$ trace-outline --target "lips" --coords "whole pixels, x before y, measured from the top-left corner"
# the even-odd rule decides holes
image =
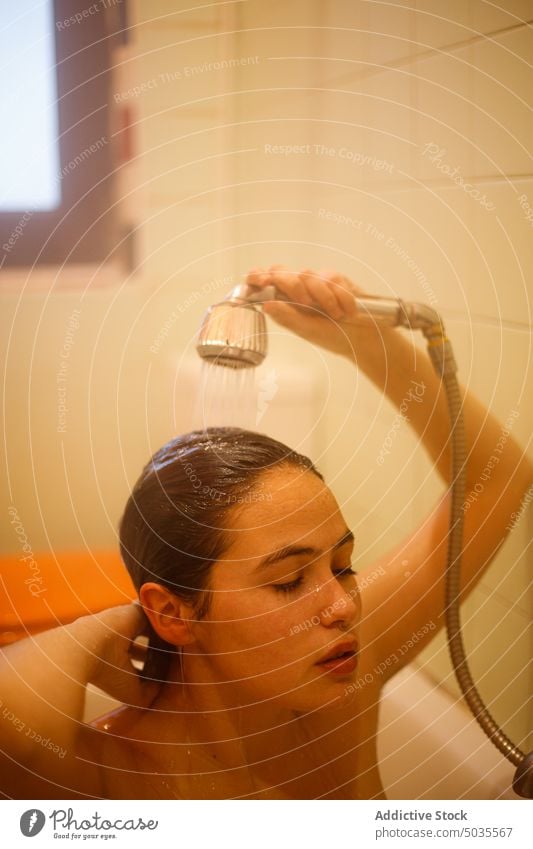
[[[319,665],[334,661],[342,661],[354,658],[357,650],[357,644],[352,641],[344,641],[338,643],[325,655],[316,663]]]

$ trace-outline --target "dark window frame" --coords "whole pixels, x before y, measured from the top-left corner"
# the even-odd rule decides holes
[[[59,116],[59,144],[62,199],[60,207],[52,211],[28,211],[24,209],[0,213],[0,268],[30,266],[36,264],[93,263],[105,260],[115,242],[116,216],[114,212],[113,174],[114,164],[110,100],[112,35],[107,32],[108,17],[104,5],[94,4],[98,11],[87,15],[88,0],[53,0]],[[20,232],[8,252],[3,247],[16,231]],[[75,20],[76,13],[82,15],[82,20]],[[67,19],[70,24],[61,26]]]

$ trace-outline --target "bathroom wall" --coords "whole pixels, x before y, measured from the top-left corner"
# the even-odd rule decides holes
[[[130,39],[116,61],[113,98],[118,107],[129,106],[133,131],[133,158],[117,172],[117,198],[135,233],[135,273],[81,268],[3,274],[0,317],[6,367],[5,415],[8,476],[2,502],[16,508],[33,549],[112,546],[126,492],[150,453],[172,434],[192,427],[195,373],[194,334],[205,306],[222,297],[252,264],[340,269],[370,292],[430,302],[442,313],[459,360],[461,379],[528,446],[532,431],[531,362],[532,233],[533,179],[528,144],[532,128],[531,96],[532,2],[507,2],[504,9],[487,2],[376,2],[305,0],[211,4],[151,2],[130,2]],[[258,378],[273,390],[261,426],[313,454],[330,482],[358,540],[362,568],[415,527],[443,489],[421,447],[403,424],[384,465],[375,462],[396,412],[351,366],[273,328],[272,354]],[[464,609],[465,640],[481,692],[504,729],[525,746],[531,719],[527,712],[533,600],[529,578],[533,513],[530,505]],[[419,660],[422,666],[453,692],[455,688],[443,639],[437,639]],[[8,526],[3,550],[17,552],[17,538]]]

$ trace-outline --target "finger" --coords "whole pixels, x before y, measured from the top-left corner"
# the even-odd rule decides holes
[[[268,301],[262,305],[263,311],[280,325],[289,329],[301,335],[305,335],[302,326],[302,313],[304,313],[306,321],[312,320],[317,317],[324,318],[320,315],[315,307],[308,307],[300,305],[296,306],[291,303],[276,301]]]
[[[295,305],[308,306],[312,306],[312,300],[308,295],[303,284],[299,271],[289,270],[285,266],[277,265],[271,265],[268,270],[268,277],[267,284],[273,284],[283,296],[290,302]]]
[[[359,291],[348,279],[343,277],[339,282],[335,281],[334,291],[340,306],[344,313],[344,317],[347,319],[355,319],[358,313],[356,298]]]
[[[261,286],[267,274],[266,270],[262,268],[258,267],[254,267],[250,269],[246,277],[246,284],[253,286]]]
[[[364,294],[361,288],[353,284],[351,280],[343,275],[334,272],[322,271],[318,273],[325,281],[334,295],[342,312],[342,318],[345,320],[351,320],[356,318],[358,314],[357,303],[356,298],[358,294]]]
[[[326,271],[316,272],[309,270],[301,272],[302,280],[308,294],[319,310],[325,313],[331,318],[335,320],[339,320],[344,317],[344,311],[336,296],[335,289],[331,279],[336,274]]]

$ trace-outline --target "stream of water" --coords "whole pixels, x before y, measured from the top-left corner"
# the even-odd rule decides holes
[[[201,365],[200,377],[194,407],[191,429],[205,429],[212,426],[229,426],[256,430],[257,410],[256,368],[235,369],[217,365],[204,361]]]

